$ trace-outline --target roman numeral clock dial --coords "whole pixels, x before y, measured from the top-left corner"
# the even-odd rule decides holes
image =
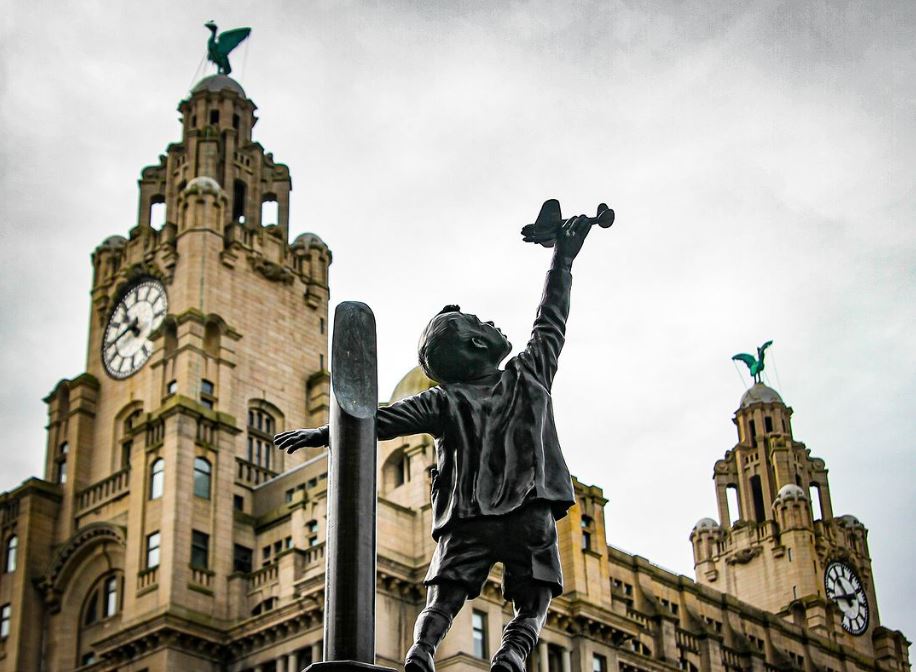
[[[842,626],[845,630],[854,635],[860,635],[864,633],[868,625],[869,613],[867,597],[863,585],[854,570],[847,564],[835,561],[828,565],[825,572],[825,588],[827,596],[839,609],[842,614]]]
[[[162,323],[168,308],[166,292],[161,283],[155,280],[147,279],[131,286],[124,294],[112,312],[102,339],[102,360],[108,374],[117,379],[124,379],[136,372],[144,365],[152,352],[152,344],[148,337]]]

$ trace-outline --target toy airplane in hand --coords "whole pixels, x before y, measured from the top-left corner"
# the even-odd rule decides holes
[[[535,222],[522,227],[521,233],[525,242],[537,243],[547,247],[553,247],[558,233],[564,222],[561,212],[559,200],[551,199],[545,201]],[[603,228],[609,228],[615,220],[615,212],[602,202],[598,207],[596,216],[588,219],[591,225],[597,224]]]

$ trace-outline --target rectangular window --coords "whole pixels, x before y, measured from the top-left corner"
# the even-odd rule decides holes
[[[114,575],[105,580],[104,589],[103,616],[108,617],[117,613],[118,601],[118,579]]]
[[[250,573],[252,570],[252,558],[253,554],[252,549],[239,544],[234,544],[234,571],[239,572]]]
[[[166,386],[166,393],[170,395],[177,393],[177,380],[173,380],[168,382]]]
[[[584,531],[582,533],[582,549],[588,551],[586,550],[591,550],[591,536],[590,532]]]
[[[201,382],[200,393],[200,397],[202,405],[209,409],[213,409],[215,405],[215,387],[213,382],[202,378]]]
[[[309,533],[317,533],[319,526],[318,520],[310,520],[306,525],[307,529]]]
[[[271,557],[271,548],[269,545],[262,548],[262,566],[270,563]]]
[[[10,631],[11,609],[11,604],[4,604],[0,609],[0,639],[5,639],[9,637]]]
[[[219,123],[220,115],[219,110],[210,110],[209,115],[210,124],[215,125]]]
[[[199,569],[209,569],[209,535],[193,529],[192,533],[191,562],[192,567]]]
[[[146,553],[146,568],[151,569],[159,566],[160,560],[160,532],[156,531],[147,536]]]
[[[486,613],[474,610],[472,616],[473,655],[478,658],[484,659],[488,658],[487,635],[486,631],[487,621]]]
[[[592,672],[607,672],[607,660],[605,656],[598,654],[593,654],[592,665]]]
[[[233,503],[235,511],[244,512],[244,496],[235,494],[233,498]]]

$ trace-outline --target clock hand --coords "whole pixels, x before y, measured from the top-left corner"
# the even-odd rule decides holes
[[[130,323],[120,332],[117,335],[111,342],[116,343],[123,336],[129,331],[133,332],[135,336],[139,335],[138,318],[134,317]]]

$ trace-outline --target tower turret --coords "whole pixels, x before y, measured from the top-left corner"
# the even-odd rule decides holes
[[[739,441],[714,465],[714,477],[720,522],[705,517],[690,532],[697,580],[853,647],[872,656],[885,629],[879,628],[865,527],[852,516],[834,517],[825,463],[793,437],[791,421],[793,411],[776,391],[759,381],[744,393],[733,417]]]

